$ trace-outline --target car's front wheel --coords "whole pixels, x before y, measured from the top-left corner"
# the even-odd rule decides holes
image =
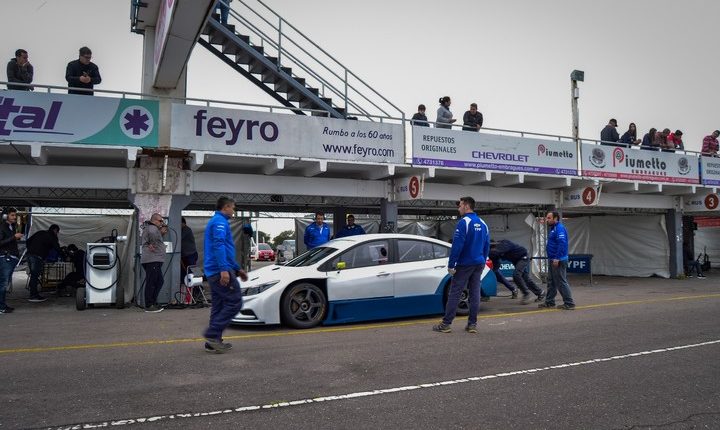
[[[321,323],[324,319],[327,311],[327,300],[322,290],[314,284],[308,283],[299,283],[289,288],[282,297],[281,304],[281,315],[283,323],[291,327],[303,329],[314,327]]]

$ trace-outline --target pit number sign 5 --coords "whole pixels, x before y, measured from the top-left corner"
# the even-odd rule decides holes
[[[412,176],[411,177],[401,178],[396,181],[395,191],[397,200],[400,201],[414,200],[422,197],[422,195],[424,184],[424,177]]]

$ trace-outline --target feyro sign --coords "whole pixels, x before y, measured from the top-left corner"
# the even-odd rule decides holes
[[[563,199],[563,207],[574,207],[597,206],[599,202],[600,190],[601,186],[592,186],[588,187],[572,189],[564,192]]]
[[[424,185],[424,176],[413,176],[409,177],[396,179],[395,184],[396,201],[416,200],[414,199],[422,198],[422,194]]]

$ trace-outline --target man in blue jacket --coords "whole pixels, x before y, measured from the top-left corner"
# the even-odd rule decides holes
[[[229,222],[235,211],[235,202],[227,197],[219,197],[216,206],[216,212],[207,225],[204,236],[204,272],[212,291],[212,304],[209,326],[204,333],[205,341],[205,351],[212,353],[223,353],[232,348],[231,344],[222,342],[222,333],[232,319],[242,309],[242,293],[236,274],[244,281],[248,281],[246,271],[241,270],[236,260],[235,247]]]
[[[560,221],[560,217],[558,211],[552,211],[547,213],[546,218],[546,222],[548,229],[548,234],[546,248],[549,265],[549,273],[548,286],[545,301],[538,306],[541,308],[554,308],[556,295],[558,291],[563,299],[563,305],[559,306],[560,309],[571,310],[575,308],[575,304],[572,298],[570,287],[567,279],[568,253],[568,235],[564,226]]]
[[[462,197],[458,203],[458,211],[461,217],[457,224],[453,239],[448,265],[448,273],[453,277],[445,309],[445,314],[441,322],[433,327],[434,331],[445,333],[451,332],[451,325],[457,311],[457,307],[463,290],[468,287],[469,293],[469,311],[468,322],[465,330],[469,333],[477,333],[477,316],[478,312],[481,286],[481,277],[489,251],[490,245],[489,231],[486,223],[474,213],[475,200],[471,197]]]
[[[304,234],[304,243],[307,249],[308,250],[322,245],[330,240],[330,228],[324,221],[324,212],[317,212],[315,215],[315,222],[307,227]]]
[[[351,214],[347,216],[347,225],[336,234],[336,238],[340,238],[350,236],[358,235],[362,235],[367,234],[361,225],[355,224],[355,220],[354,215]]]

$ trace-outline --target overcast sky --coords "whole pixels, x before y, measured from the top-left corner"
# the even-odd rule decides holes
[[[580,136],[595,139],[610,117],[618,118],[620,135],[635,121],[642,136],[650,127],[684,130],[686,148],[699,151],[703,137],[720,127],[720,113],[717,98],[720,87],[720,59],[718,55],[720,0],[592,0],[414,1],[266,0],[268,4],[411,116],[420,102],[426,104],[433,120],[438,98],[447,94],[454,100],[451,109],[459,118],[471,102],[477,102],[488,127],[567,135],[571,133],[569,74],[574,69],[584,70],[586,81],[580,84]],[[35,83],[64,85],[65,64],[76,59],[79,46],[89,45],[103,76],[102,89],[140,91],[142,36],[130,32],[130,0],[1,0],[3,21],[0,49],[9,60],[17,47],[27,49],[36,71]],[[193,97],[274,104],[269,98],[200,46],[196,46],[188,66],[188,96]]]

